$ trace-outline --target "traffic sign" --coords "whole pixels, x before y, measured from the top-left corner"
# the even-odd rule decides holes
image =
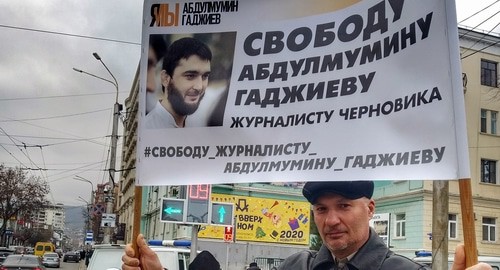
[[[85,240],[87,240],[92,241],[93,239],[93,232],[91,231],[87,231],[86,233]]]
[[[233,240],[233,227],[231,226],[226,226],[224,230],[224,241],[227,242],[232,242]]]
[[[101,223],[101,227],[115,227],[116,225],[116,214],[112,214],[104,213],[102,214]]]
[[[93,206],[93,214],[96,215],[100,215],[106,212],[106,205],[102,204],[97,204]]]
[[[208,224],[209,216],[208,218],[210,202],[211,186],[208,184],[198,184],[196,185],[188,185],[187,200],[186,221],[187,223],[203,225],[204,224]]]
[[[216,225],[231,226],[234,224],[234,204],[232,203],[212,202],[211,211],[211,220],[210,224],[212,225]]]
[[[186,207],[185,201],[184,199],[162,198],[161,216],[160,219],[163,222],[169,222],[184,223],[186,219],[185,216],[186,211],[185,207]]]

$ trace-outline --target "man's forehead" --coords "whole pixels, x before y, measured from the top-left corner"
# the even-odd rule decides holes
[[[350,199],[343,196],[342,195],[331,192],[327,192],[318,197],[314,205],[322,204],[326,202],[332,201],[339,202],[347,202],[356,200],[358,199]]]
[[[178,64],[175,70],[179,69],[179,71],[183,72],[190,71],[202,73],[210,72],[211,68],[211,64],[210,60],[204,60],[200,58],[200,57],[196,55],[192,55],[191,57],[185,58],[180,59]]]

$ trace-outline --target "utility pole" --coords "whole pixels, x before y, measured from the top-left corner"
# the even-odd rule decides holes
[[[88,202],[79,196],[78,198],[82,201],[86,202],[87,206],[87,212],[85,234],[85,242],[87,242],[88,234],[90,231],[92,236],[93,237],[89,240],[92,242],[94,241],[93,235],[94,237],[93,227],[92,216],[93,208],[95,204],[94,193],[94,187],[93,182],[89,180],[78,175],[75,175],[74,180],[85,182],[89,183],[91,185],[91,189],[90,202]]]
[[[114,214],[114,190],[115,176],[116,156],[118,136],[118,125],[119,117],[121,109],[121,103],[120,105],[117,100],[114,105],[113,125],[112,129],[111,146],[110,160],[109,173],[109,179],[108,186],[109,184],[109,189],[106,195],[106,214]],[[113,227],[105,227],[104,238],[104,243],[107,244],[111,243],[111,238]]]
[[[449,182],[446,180],[437,180],[433,182],[433,203],[432,226],[432,265],[433,269],[448,269],[448,240],[449,206]]]
[[[113,123],[111,139],[110,163],[108,172],[109,176],[108,186],[109,186],[106,196],[106,214],[114,214],[114,189],[115,177],[116,155],[118,136],[118,125],[119,117],[121,109],[121,104],[118,103],[118,96],[119,92],[118,83],[115,77],[96,52],[94,52],[93,55],[106,69],[113,79],[115,83],[113,83],[116,88],[116,96],[114,105],[113,116]],[[113,227],[104,227],[104,237],[103,241],[105,245],[111,243],[111,238]]]
[[[79,69],[73,68],[74,71],[86,74],[91,76],[108,82],[114,85],[116,89],[116,96],[113,111],[113,123],[111,139],[110,159],[109,170],[108,169],[109,176],[109,180],[107,186],[107,190],[105,188],[106,214],[110,215],[110,214],[114,215],[114,195],[116,163],[116,156],[118,136],[118,125],[120,113],[122,109],[122,105],[118,103],[118,98],[119,90],[118,83],[115,77],[109,69],[102,60],[98,53],[94,52],[93,55],[95,59],[101,62],[113,79],[113,81],[95,75],[84,71]],[[111,244],[111,237],[113,233],[113,227],[104,227],[104,235],[103,244]]]

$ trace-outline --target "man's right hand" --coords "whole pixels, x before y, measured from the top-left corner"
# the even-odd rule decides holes
[[[453,266],[452,266],[451,270],[492,270],[491,266],[485,263],[479,263],[468,268],[466,268],[466,263],[465,248],[463,244],[461,244],[456,247]]]

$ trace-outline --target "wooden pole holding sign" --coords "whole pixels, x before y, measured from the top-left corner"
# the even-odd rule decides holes
[[[459,179],[459,187],[461,207],[462,217],[462,222],[464,235],[464,239],[466,262],[466,267],[469,267],[478,263],[477,247],[476,240],[475,226],[472,195],[471,187],[470,178],[465,179]]]
[[[134,191],[134,212],[133,219],[132,240],[132,246],[134,250],[136,259],[137,258],[139,258],[139,250],[137,244],[137,238],[140,233],[141,208],[142,200],[142,186],[135,186]]]

